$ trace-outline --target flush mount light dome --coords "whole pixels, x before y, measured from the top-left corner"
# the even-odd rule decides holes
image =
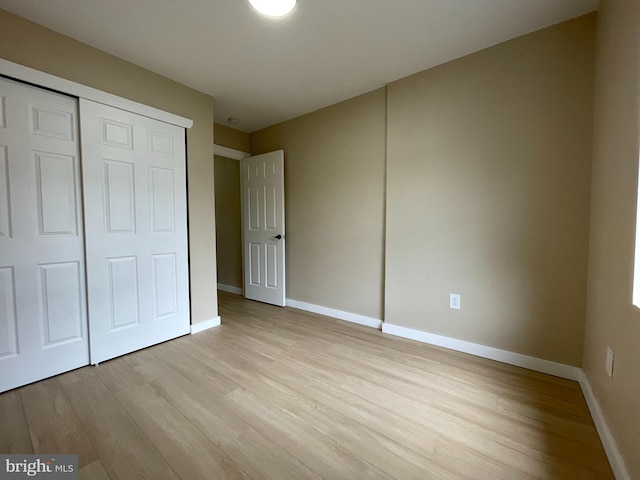
[[[268,16],[277,17],[284,16],[290,13],[296,5],[296,0],[249,0],[250,4],[258,11],[263,14]]]

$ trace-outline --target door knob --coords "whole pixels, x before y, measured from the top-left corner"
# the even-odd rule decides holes
[[[277,240],[278,240],[282,239],[282,235],[281,234],[277,234],[277,235],[271,237],[273,238]]]

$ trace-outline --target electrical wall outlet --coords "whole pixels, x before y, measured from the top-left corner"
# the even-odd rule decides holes
[[[606,358],[606,372],[609,377],[613,377],[614,367],[614,354],[613,350],[609,347],[607,347]]]
[[[455,309],[460,310],[461,308],[461,295],[452,293],[450,295],[450,309]]]

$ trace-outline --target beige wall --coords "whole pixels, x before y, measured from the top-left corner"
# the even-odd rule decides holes
[[[24,65],[192,119],[194,124],[187,134],[189,225],[191,296],[191,308],[192,322],[196,323],[217,317],[215,238],[212,147],[213,141],[213,98],[134,65],[4,11],[0,9],[0,58]]]
[[[583,366],[627,465],[631,478],[640,478],[640,321],[640,312],[632,303],[636,202],[638,190],[640,67],[640,3],[636,0],[603,0],[599,15],[597,39],[593,173],[589,267],[589,290]],[[615,352],[615,369],[613,379],[605,375],[605,353],[608,345]]]
[[[239,161],[215,155],[214,160],[215,190],[216,242],[217,262],[218,283],[242,289],[242,255],[241,232],[240,177]]]
[[[388,85],[386,272],[385,321],[389,323],[571,365],[581,365],[586,301],[595,19],[593,14],[527,35]],[[449,310],[449,293],[461,293],[462,311]]]
[[[285,150],[285,189],[287,252],[287,298],[381,319],[383,308],[384,171],[385,157],[385,89],[380,89],[312,113],[251,134],[251,154],[257,154],[280,149]]]
[[[249,134],[215,122],[214,127],[214,138],[216,144],[245,152],[250,152],[250,138]]]

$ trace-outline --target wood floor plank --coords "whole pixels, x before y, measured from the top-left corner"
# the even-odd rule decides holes
[[[147,361],[154,360],[155,356],[153,352],[163,344],[160,344],[136,351],[122,357],[129,365],[133,368]],[[170,343],[169,341],[164,343]]]
[[[79,480],[111,480],[103,466],[100,460],[96,460],[80,469],[78,473]]]
[[[67,385],[81,380],[88,377],[95,376],[95,367],[91,366],[87,366],[68,372],[62,374],[56,377],[59,381],[62,386]]]
[[[142,377],[149,379],[149,385],[196,427],[207,436],[209,440],[217,446],[223,446],[233,441],[249,429],[249,425],[219,402],[217,402],[205,383],[194,383],[160,360],[155,359],[135,367]]]
[[[242,350],[248,350],[263,357],[274,360],[282,357],[283,353],[289,345],[278,342],[267,336],[255,332],[256,328],[247,328],[240,324],[238,328],[231,330],[224,328],[206,331],[199,335],[197,340],[208,344],[215,342],[220,343],[232,348],[236,347]],[[243,332],[242,336],[238,336],[238,330]]]
[[[121,391],[115,395],[151,441],[181,479],[208,480],[212,478],[232,479],[249,479],[247,475],[209,440],[203,433],[192,424],[186,420],[184,416],[148,385],[133,387],[125,391]]]
[[[516,478],[519,480],[535,480],[536,478],[526,473],[509,466],[490,457],[485,456],[479,453],[475,450],[449,440],[441,440],[438,445],[434,454],[433,460],[438,464],[457,474],[469,479],[479,479],[512,480]]]
[[[499,410],[534,418],[542,414],[556,416],[591,428],[593,422],[588,409],[584,408],[580,405],[576,406],[575,401],[567,401],[557,397],[552,397],[537,392],[533,395],[530,388],[526,394],[510,390],[505,389],[498,393],[499,398],[498,405]]]
[[[478,405],[494,409],[497,408],[498,396],[481,389],[457,383],[453,380],[444,378],[404,366],[391,363],[378,364],[374,359],[363,360],[361,356],[347,353],[339,346],[335,346],[324,352],[313,352],[312,358],[307,358],[306,362],[314,362],[325,367],[330,367],[332,371],[344,371],[353,377],[358,377],[373,382],[381,382],[388,388],[398,391],[404,391],[410,389],[418,390],[432,401],[445,402],[474,403]]]
[[[543,404],[532,406],[533,401],[526,401],[524,402],[510,398],[499,397],[497,413],[515,418],[536,428],[543,429],[558,435],[567,437],[581,443],[591,448],[601,449],[601,443],[591,421],[577,420],[570,416],[566,415],[564,409],[560,411],[554,408],[548,408]]]
[[[211,367],[217,360],[214,353],[204,349],[204,354],[201,348],[191,348],[191,343],[175,341],[152,347],[153,358],[161,361],[168,365],[179,374],[193,383],[200,385],[208,391],[212,398],[218,398],[235,389],[240,385]],[[147,382],[151,379],[147,377]]]
[[[335,424],[343,420],[343,414],[324,404],[291,388],[286,384],[259,372],[256,379],[243,385],[248,390],[258,397],[276,406],[298,420],[325,435],[333,429]]]
[[[251,428],[238,438],[221,449],[254,480],[280,480],[292,475],[294,470],[303,464],[294,457],[266,437],[255,430]]]
[[[263,376],[275,379],[295,390],[326,405],[330,405],[346,417],[368,426],[379,433],[387,436],[400,445],[429,459],[435,449],[439,435],[430,428],[399,415],[385,406],[380,406],[367,400],[344,391],[336,385],[331,385],[316,379],[312,374],[308,374],[302,369],[278,364],[276,368],[261,371]],[[331,424],[327,433],[334,428]]]
[[[84,427],[78,419],[58,379],[54,377],[23,387],[20,391],[33,447],[34,453],[53,454],[78,454],[78,469],[95,461],[98,457],[90,442]]]
[[[33,447],[29,433],[29,429],[23,406],[22,398],[20,394],[21,388],[1,394],[0,397],[0,430],[0,453],[7,454],[29,454],[33,453]]]
[[[440,406],[441,411],[470,422],[490,433],[491,437],[536,458],[545,458],[553,459],[558,463],[564,463],[574,466],[576,471],[586,467],[595,472],[606,472],[610,469],[608,462],[601,447],[596,448],[583,444],[580,440],[564,434],[558,434],[557,429],[547,428],[541,425],[533,425],[528,421],[524,421],[492,411],[472,406],[467,409],[458,409],[449,404]],[[558,457],[556,452],[562,452],[562,458]]]
[[[206,363],[210,369],[216,371],[220,378],[225,378],[238,384],[242,381],[248,381],[255,378],[255,373],[263,366],[272,362],[272,360],[249,351],[243,351],[226,346],[222,343],[214,343],[210,344],[200,341],[196,341],[197,334],[192,342],[188,343],[174,343],[186,355],[196,356]]]
[[[291,471],[281,479],[284,480],[323,480],[322,478],[305,465],[300,465],[300,466]]]
[[[220,400],[227,408],[243,418],[245,422],[268,438],[303,463],[313,456],[313,440],[324,441],[322,435],[310,427],[297,421],[275,406],[256,397],[252,392],[242,389],[231,392]]]
[[[73,407],[111,480],[129,480],[133,479],[150,480],[163,479],[174,480],[178,478],[154,446],[113,395],[96,375],[64,386]]]
[[[503,462],[534,477],[567,479],[583,477],[576,474],[585,468],[568,459],[559,459],[548,453],[547,437],[544,431],[533,431],[533,439],[530,430],[518,433],[522,426],[516,423],[512,425],[513,430],[505,429],[499,433],[491,426],[487,428],[479,428],[477,423],[482,421],[482,415],[468,411],[470,405],[460,406],[456,411],[455,406],[446,405],[428,406],[419,400],[396,392],[388,391],[381,387],[359,380],[351,380],[340,387],[351,393],[385,406],[415,422],[429,427],[442,436],[448,438],[475,450],[479,453]],[[548,476],[550,469],[557,473],[558,477]],[[486,410],[484,414],[491,414],[491,410]],[[453,410],[447,411],[450,406]]]
[[[368,463],[352,452],[311,428],[297,421],[289,415],[271,404],[260,399],[247,390],[241,389],[232,392],[223,398],[229,408],[233,409],[257,430],[294,456],[316,473],[325,479],[348,480],[355,478],[366,479],[388,479],[392,478],[374,466]]]
[[[408,479],[426,479],[453,480],[459,478],[450,470],[443,468],[431,461],[435,447],[427,444],[423,449],[423,456],[416,453],[375,430],[353,420],[346,418],[336,425],[329,436],[333,441],[351,451],[386,473],[390,476],[399,480]]]
[[[283,336],[272,328],[267,328],[267,326],[261,322],[258,322],[251,325],[241,322],[236,322],[233,324],[235,332],[242,332],[242,339],[247,337],[266,342],[275,347],[284,350],[300,341],[305,339],[304,335],[296,338],[289,336]]]
[[[142,385],[145,383],[143,378],[134,370],[124,357],[120,357],[102,363],[94,368],[95,373],[113,394],[121,390]]]

